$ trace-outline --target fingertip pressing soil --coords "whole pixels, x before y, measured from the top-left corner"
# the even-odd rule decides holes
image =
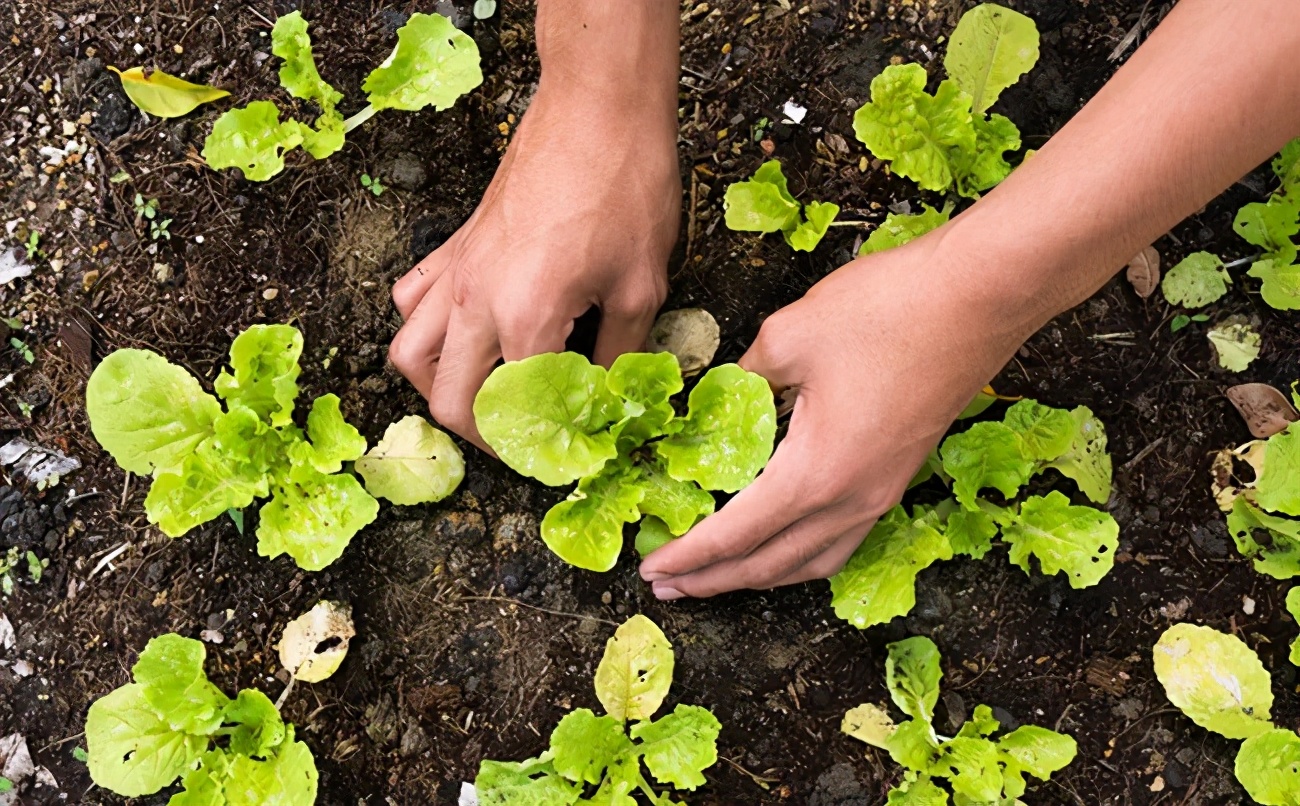
[[[943,563],[921,574],[911,614],[864,633],[833,617],[826,583],[674,603],[655,602],[629,557],[603,576],[564,567],[538,539],[538,521],[563,493],[521,479],[467,446],[468,478],[454,498],[434,507],[387,507],[335,565],[317,574],[256,556],[251,509],[243,536],[223,517],[174,542],[159,535],[143,517],[145,482],[125,476],[91,439],[82,404],[89,369],[113,348],[152,348],[211,384],[236,333],[257,322],[290,322],[305,330],[301,401],[332,391],[372,444],[390,422],[426,407],[385,358],[400,320],[387,297],[393,280],[442,243],[472,213],[537,85],[530,4],[499,4],[496,17],[476,22],[465,2],[132,4],[16,1],[0,20],[0,141],[6,142],[0,210],[14,245],[36,230],[46,254],[31,276],[0,287],[0,318],[17,316],[35,362],[1,349],[0,445],[16,434],[79,457],[85,466],[51,491],[0,478],[1,548],[19,544],[51,562],[38,585],[23,577],[1,608],[16,629],[17,645],[0,653],[0,735],[18,731],[59,784],[24,793],[34,803],[126,803],[94,787],[74,755],[90,702],[123,683],[148,638],[169,631],[208,639],[208,675],[228,692],[254,686],[277,698],[286,683],[273,648],[285,624],[323,597],[351,602],[358,634],[339,674],[324,683],[297,686],[283,709],[318,760],[321,803],[452,804],[482,760],[535,756],[567,709],[597,706],[590,679],[612,629],[635,612],[659,622],[678,652],[670,701],[710,706],[724,725],[709,785],[684,799],[697,804],[879,805],[901,772],[887,757],[839,733],[844,711],[864,701],[883,702],[885,644],[911,634],[932,635],[945,656],[939,722],[957,724],[983,703],[1007,726],[1038,724],[1068,732],[1080,742],[1077,761],[1026,796],[1031,804],[1229,804],[1246,800],[1231,774],[1235,745],[1194,726],[1168,703],[1150,668],[1150,647],[1168,624],[1190,619],[1242,636],[1273,672],[1276,722],[1300,725],[1296,672],[1285,651],[1298,629],[1281,606],[1287,585],[1256,573],[1236,552],[1207,488],[1210,453],[1250,438],[1221,390],[1245,378],[1285,387],[1300,376],[1300,325],[1239,284],[1209,311],[1247,317],[1263,335],[1264,353],[1241,377],[1217,369],[1200,323],[1171,334],[1171,311],[1157,295],[1144,302],[1120,278],[1034,336],[994,383],[999,393],[1094,409],[1106,425],[1117,472],[1110,510],[1122,526],[1115,571],[1087,591],[1009,566],[1004,555]],[[670,308],[701,306],[714,313],[723,331],[719,362],[739,358],[765,318],[852,257],[866,229],[838,227],[809,255],[722,227],[722,193],[770,156],[781,159],[796,197],[841,203],[843,220],[877,223],[901,203],[938,202],[864,157],[850,123],[874,76],[894,59],[931,64],[968,2],[726,2],[684,7],[680,151],[685,190],[682,235],[672,263]],[[268,33],[275,16],[299,7],[310,22],[320,70],[358,111],[362,77],[382,59],[411,11],[444,12],[475,37],[483,55],[484,85],[443,114],[385,112],[354,134],[342,152],[320,163],[298,153],[284,173],[264,184],[205,169],[197,153],[225,101],[173,122],[142,118],[104,67],[141,64],[231,89],[238,104],[265,97],[292,106],[278,87]],[[1121,0],[1008,2],[1036,19],[1043,34],[1039,65],[996,106],[1021,127],[1027,148],[1037,148],[1084,104],[1153,28],[1171,4]],[[1156,243],[1167,265],[1200,248],[1234,258],[1246,252],[1229,225],[1238,206],[1265,197],[1270,177],[1261,169]],[[134,211],[134,194],[156,199],[173,237],[154,241]],[[810,109],[801,125],[782,122],[787,99]],[[71,139],[86,148],[55,163],[41,148],[65,149]],[[379,197],[359,184],[365,173],[389,186]],[[168,792],[135,803],[165,804]]]

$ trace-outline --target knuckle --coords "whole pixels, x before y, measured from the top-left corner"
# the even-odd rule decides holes
[[[824,556],[814,560],[807,565],[807,569],[809,574],[816,578],[829,578],[840,572],[846,564],[848,558],[830,557]]]
[[[400,371],[405,372],[413,365],[414,361],[411,349],[408,345],[408,340],[405,330],[399,330],[390,344],[388,352],[388,360]]]
[[[430,413],[435,420],[445,427],[459,434],[464,434],[466,421],[464,409],[456,401],[448,399],[445,395],[434,395],[430,401],[429,406]]]

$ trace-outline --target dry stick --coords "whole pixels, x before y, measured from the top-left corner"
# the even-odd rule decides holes
[[[620,626],[617,622],[593,616],[554,610],[530,604],[506,597],[492,596],[461,596],[459,601],[483,601],[508,603],[520,606],[551,615],[572,618],[596,621],[616,627]]]
[[[1139,463],[1162,445],[1165,441],[1166,437],[1160,437],[1145,447],[1122,467],[1123,470],[1130,471]]]

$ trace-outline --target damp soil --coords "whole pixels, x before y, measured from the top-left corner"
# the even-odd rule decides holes
[[[1,210],[11,244],[37,231],[45,253],[33,275],[0,288],[3,336],[29,344],[35,362],[0,349],[0,440],[21,436],[80,458],[84,466],[50,491],[6,478],[3,545],[20,544],[49,563],[39,584],[20,574],[16,592],[0,603],[18,638],[0,654],[0,735],[19,731],[58,784],[27,789],[29,803],[124,803],[93,785],[75,755],[88,704],[122,683],[148,638],[167,631],[209,639],[208,674],[228,691],[252,685],[277,697],[285,682],[272,648],[285,623],[323,597],[351,602],[359,631],[342,671],[325,683],[297,687],[284,709],[318,759],[321,803],[452,804],[482,759],[535,756],[566,709],[596,705],[590,679],[607,638],[625,617],[642,612],[661,624],[678,651],[670,701],[708,705],[721,719],[720,760],[690,804],[879,805],[900,770],[838,730],[848,707],[884,698],[884,645],[912,633],[932,635],[945,656],[941,722],[958,722],[978,704],[990,704],[1006,725],[1045,724],[1078,738],[1078,760],[1024,798],[1031,804],[1224,804],[1245,802],[1231,775],[1233,744],[1196,727],[1169,706],[1151,672],[1150,647],[1170,622],[1193,619],[1244,637],[1273,672],[1278,723],[1300,725],[1296,670],[1284,657],[1296,629],[1281,607],[1286,585],[1256,573],[1235,552],[1207,488],[1210,453],[1250,438],[1222,391],[1238,378],[1215,368],[1201,324],[1171,334],[1169,308],[1116,280],[1035,335],[994,382],[998,391],[1060,406],[1089,405],[1106,423],[1117,472],[1110,510],[1123,527],[1114,572],[1087,591],[1009,566],[1004,553],[938,565],[921,574],[913,613],[864,633],[833,617],[826,583],[660,604],[637,577],[632,556],[603,576],[566,568],[540,544],[538,520],[561,493],[521,479],[468,447],[469,476],[456,496],[434,507],[388,507],[331,568],[316,574],[257,557],[253,539],[222,518],[174,542],[152,530],[143,515],[144,482],[125,476],[90,439],[82,401],[90,367],[116,347],[152,348],[211,383],[235,334],[252,323],[293,322],[306,333],[302,398],[338,392],[346,414],[373,443],[389,422],[425,407],[386,362],[386,346],[400,323],[386,296],[392,281],[441,242],[472,212],[537,84],[529,4],[502,3],[494,19],[474,21],[465,2],[304,2],[324,75],[358,108],[359,84],[412,10],[448,12],[476,39],[483,55],[484,85],[445,113],[384,113],[323,163],[299,155],[282,175],[261,185],[203,167],[197,150],[224,102],[177,121],[144,120],[103,67],[143,64],[232,89],[236,101],[283,97],[269,53],[269,22],[299,3],[10,1],[0,19]],[[840,202],[845,220],[879,223],[891,206],[926,198],[876,164],[862,167],[850,120],[873,76],[893,60],[932,62],[967,2],[724,2],[684,6],[680,152],[685,206],[668,307],[705,306],[722,324],[721,360],[737,359],[766,317],[850,258],[865,228],[837,227],[811,256],[720,227],[722,191],[772,155],[782,159],[796,196]],[[1077,111],[1169,9],[1145,0],[1020,0],[1045,34],[1038,68],[998,104],[1036,148]],[[1209,312],[1250,318],[1266,345],[1248,378],[1283,386],[1300,376],[1300,326],[1240,284]],[[1197,249],[1243,254],[1229,226],[1236,207],[1267,194],[1267,174],[1253,174],[1155,244],[1168,264]],[[154,240],[132,206],[138,192],[172,220],[169,239]],[[779,122],[790,98],[810,110],[800,126]],[[73,139],[85,152],[57,160],[40,148],[62,148]],[[364,172],[389,186],[377,197],[358,183]],[[168,792],[135,803],[163,804]]]

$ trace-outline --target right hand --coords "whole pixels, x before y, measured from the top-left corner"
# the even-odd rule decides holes
[[[389,358],[426,398],[436,421],[486,450],[475,426],[471,404],[498,359],[517,360],[543,352],[562,351],[575,319],[594,305],[601,309],[594,359],[607,367],[619,354],[641,349],[667,291],[667,262],[678,235],[682,189],[677,159],[675,122],[637,102],[633,85],[622,99],[597,98],[547,85],[544,79],[477,210],[452,237],[400,279],[393,288],[393,299],[405,322],[390,345]]]

